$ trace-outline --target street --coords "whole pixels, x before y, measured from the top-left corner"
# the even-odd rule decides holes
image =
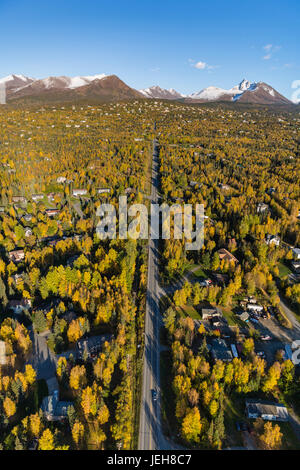
[[[158,240],[149,239],[148,269],[147,294],[146,304],[145,327],[145,343],[142,394],[140,416],[139,439],[139,450],[164,450],[173,449],[176,447],[166,439],[163,434],[161,425],[160,382],[160,335],[161,319],[159,309],[159,261]],[[151,190],[151,201],[153,204],[158,203],[158,174],[159,170],[158,153],[158,143],[154,139],[153,147],[152,183]],[[153,391],[157,391],[157,400],[153,400]]]

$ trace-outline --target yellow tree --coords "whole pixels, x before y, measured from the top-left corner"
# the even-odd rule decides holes
[[[182,435],[185,440],[190,441],[198,442],[199,440],[200,435],[202,426],[201,422],[199,409],[196,407],[193,408],[188,410],[184,419],[183,418],[181,433],[182,431]]]
[[[54,441],[54,437],[50,429],[46,429],[43,433],[39,441],[39,450],[45,450],[43,451],[54,450],[55,448]]]
[[[13,401],[8,397],[6,397],[3,402],[3,406],[5,413],[7,417],[8,419],[16,413],[16,405],[14,401]]]

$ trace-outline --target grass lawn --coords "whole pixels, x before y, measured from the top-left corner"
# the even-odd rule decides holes
[[[201,315],[193,305],[186,305],[182,306],[176,307],[176,311],[181,315],[185,317],[191,317],[192,319],[201,320]]]
[[[233,326],[237,325],[240,327],[246,327],[247,325],[247,323],[243,322],[231,309],[230,307],[219,307],[218,305],[218,308],[221,308],[224,317],[228,322],[229,326]]]
[[[282,446],[281,449],[286,450],[299,450],[300,448],[300,443],[292,427],[291,423],[287,422],[282,422],[284,423],[277,423],[280,427],[283,434],[282,442]]]
[[[202,268],[201,268],[197,269],[197,270],[193,272],[194,276],[196,276],[197,278],[204,277],[202,278],[207,278],[207,274],[205,272]]]
[[[163,430],[165,434],[171,437],[177,434],[177,421],[175,415],[175,395],[172,388],[172,360],[170,351],[163,351],[160,355],[160,369],[161,391],[161,410],[162,414]]]
[[[289,267],[282,261],[278,263],[279,276],[281,280],[282,279],[286,277],[293,272],[289,269]]]
[[[241,432],[237,430],[236,425],[236,421],[246,421],[244,412],[245,406],[245,399],[237,395],[234,394],[229,397],[226,397],[224,403],[225,406],[224,411],[224,421],[226,433],[226,439],[223,447],[243,447],[243,441]]]
[[[44,397],[48,396],[48,387],[46,381],[43,379],[39,379],[36,383],[34,391],[33,400],[33,406],[35,410],[35,411],[39,411],[40,407],[41,404]]]

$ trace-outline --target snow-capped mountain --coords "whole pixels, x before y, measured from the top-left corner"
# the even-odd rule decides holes
[[[263,104],[287,104],[291,102],[288,99],[281,95],[273,88],[263,82],[252,83],[245,79],[241,83],[228,90],[216,87],[209,87],[204,89],[199,92],[191,94],[187,98],[190,100],[195,100],[203,102],[208,101],[227,101]]]
[[[219,88],[211,86],[189,95],[184,95],[171,88],[167,90],[156,86],[140,90],[135,90],[127,85],[114,75],[108,75],[102,74],[70,77],[64,76],[52,76],[42,79],[37,79],[21,75],[13,74],[0,79],[0,87],[5,86],[7,102],[15,101],[38,102],[54,102],[86,100],[101,101],[135,99],[155,99],[180,100],[189,103],[199,103],[221,101],[262,104],[290,104],[291,102],[269,85],[263,82],[252,83],[245,79],[230,89]]]
[[[50,102],[92,101],[102,101],[136,99],[144,97],[138,91],[131,88],[114,75],[99,74],[91,76],[78,76],[72,77],[62,76],[56,77],[52,76],[42,79],[29,78],[22,75],[12,75],[0,80],[0,84],[5,85],[6,91],[6,100],[8,103],[13,101],[32,102],[41,102],[45,103]]]
[[[159,86],[152,86],[152,87],[144,89],[139,90],[139,92],[147,98],[163,99],[167,99],[171,100],[183,98],[186,96],[182,94],[171,88],[170,90],[160,88]]]
[[[257,83],[252,83],[245,79],[241,83],[228,90],[221,88],[211,86],[200,91],[192,94],[188,96],[188,98],[200,100],[211,101],[219,100],[223,97],[224,98],[229,97],[234,99],[248,90],[253,90],[257,87]]]
[[[33,82],[35,79],[27,77],[23,75],[20,75],[12,74],[10,75],[0,79],[0,85],[5,85],[6,90],[14,90],[20,87],[26,86],[27,85]]]

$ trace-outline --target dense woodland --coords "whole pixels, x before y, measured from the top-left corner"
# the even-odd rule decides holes
[[[220,449],[226,436],[223,412],[227,395],[259,392],[277,397],[293,395],[294,366],[280,358],[270,367],[256,355],[251,342],[245,344],[244,360],[238,359],[226,365],[221,361],[211,365],[206,348],[207,331],[195,331],[193,320],[178,314],[176,308],[189,303],[197,306],[202,300],[229,308],[239,295],[265,295],[273,306],[278,306],[281,293],[295,310],[300,308],[300,284],[281,274],[282,266],[288,267],[292,256],[291,246],[300,246],[299,216],[300,204],[299,113],[261,108],[186,105],[152,100],[90,106],[31,107],[27,109],[4,107],[0,109],[0,176],[1,180],[0,221],[0,341],[5,343],[7,363],[0,365],[0,446],[4,449],[26,449],[35,441],[40,449],[128,449],[136,447],[145,297],[147,278],[147,245],[145,241],[122,240],[100,241],[96,235],[97,209],[101,202],[111,202],[117,207],[119,195],[127,194],[129,202],[149,203],[152,140],[156,131],[160,146],[161,196],[165,202],[203,203],[205,208],[205,235],[203,248],[198,252],[185,252],[183,239],[166,241],[162,247],[162,277],[165,285],[175,282],[193,262],[205,270],[225,274],[229,277],[224,284],[205,288],[187,283],[175,292],[171,308],[162,311],[172,358],[172,385],[176,425],[185,444]],[[34,335],[46,333],[48,350],[57,357],[56,375],[61,400],[72,402],[66,421],[48,422],[40,409],[42,398],[48,395],[46,382],[37,376],[32,364]],[[73,355],[57,356],[74,349],[78,340],[100,334],[112,335],[92,362],[86,359],[76,360]],[[238,265],[220,259],[216,251],[226,247],[239,261]],[[279,235],[281,242],[278,247],[264,243],[267,235]],[[10,305],[19,301],[26,305],[21,315],[14,314]],[[279,431],[261,429],[262,442]],[[265,203],[268,209],[262,213],[257,211],[258,203]],[[198,351],[192,348],[195,337],[201,345]],[[14,251],[24,252],[20,260],[15,260]],[[77,189],[85,191],[76,196]]]

